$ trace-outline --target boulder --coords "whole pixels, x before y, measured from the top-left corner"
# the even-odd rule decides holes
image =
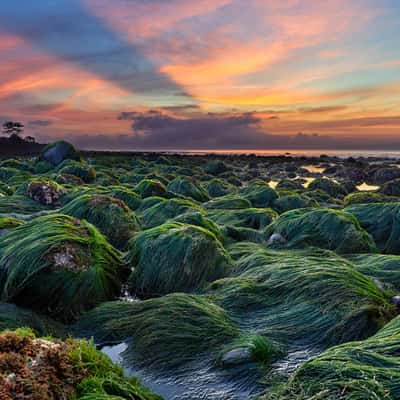
[[[63,141],[59,141],[46,146],[43,150],[41,156],[41,160],[49,162],[53,165],[57,165],[61,164],[65,160],[70,159],[79,161],[80,159],[79,153],[76,150],[73,145],[67,142]]]

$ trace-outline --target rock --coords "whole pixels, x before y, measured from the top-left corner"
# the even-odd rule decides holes
[[[387,181],[383,186],[381,190],[382,193],[389,196],[400,196],[400,179],[394,179],[396,180]]]
[[[10,232],[11,229],[7,228],[3,228],[5,229],[0,229],[0,237],[4,236],[5,235],[9,232]]]
[[[364,169],[352,167],[343,167],[339,169],[338,169],[336,173],[336,177],[348,180],[356,184],[362,183],[366,180],[367,176]]]
[[[221,161],[212,161],[205,165],[204,170],[207,173],[213,175],[218,175],[227,171],[228,171],[228,169],[226,165]]]
[[[252,360],[252,353],[250,349],[245,347],[241,347],[243,348],[236,348],[232,350],[229,351],[222,356],[222,358],[221,362],[224,367],[230,367],[239,365],[251,362]]]
[[[61,186],[54,182],[49,181],[35,180],[28,185],[27,192],[28,197],[44,205],[54,205],[59,204],[60,199],[66,192]]]
[[[275,233],[271,235],[267,243],[268,245],[279,244],[284,244],[286,243],[286,239],[280,234],[279,233]]]
[[[390,167],[386,168],[381,168],[376,170],[373,174],[372,179],[373,183],[380,184],[400,178],[400,168],[394,167]]]
[[[395,295],[397,296],[392,297],[391,302],[398,307],[400,307],[400,295]]]
[[[57,165],[61,164],[64,160],[68,159],[79,160],[79,154],[71,144],[67,142],[63,141],[59,141],[54,143],[47,146],[43,151],[41,157],[42,161],[47,161],[53,165]]]

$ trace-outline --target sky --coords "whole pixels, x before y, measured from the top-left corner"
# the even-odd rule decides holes
[[[0,0],[0,121],[15,120],[25,123],[25,132],[43,143],[64,138],[81,148],[122,150],[151,149],[400,149],[400,1],[393,0],[75,0]]]

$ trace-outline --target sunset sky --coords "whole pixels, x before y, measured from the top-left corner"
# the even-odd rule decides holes
[[[83,148],[110,149],[271,149],[275,148],[362,149],[400,149],[400,0],[62,0],[0,0],[0,121],[17,120],[26,124],[26,132],[41,141],[64,138]]]

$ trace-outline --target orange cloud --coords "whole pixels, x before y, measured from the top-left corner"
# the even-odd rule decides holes
[[[124,104],[124,99],[132,97],[131,91],[126,91],[106,80],[73,64],[64,61],[43,52],[27,48],[23,53],[22,59],[14,57],[7,57],[7,50],[3,51],[3,62],[0,66],[0,98],[6,98],[16,95],[22,95],[35,97],[37,102],[61,101],[72,106],[81,106],[86,109],[101,108],[108,108]],[[7,37],[0,36],[0,45],[5,43],[22,44],[16,37],[11,40]]]

